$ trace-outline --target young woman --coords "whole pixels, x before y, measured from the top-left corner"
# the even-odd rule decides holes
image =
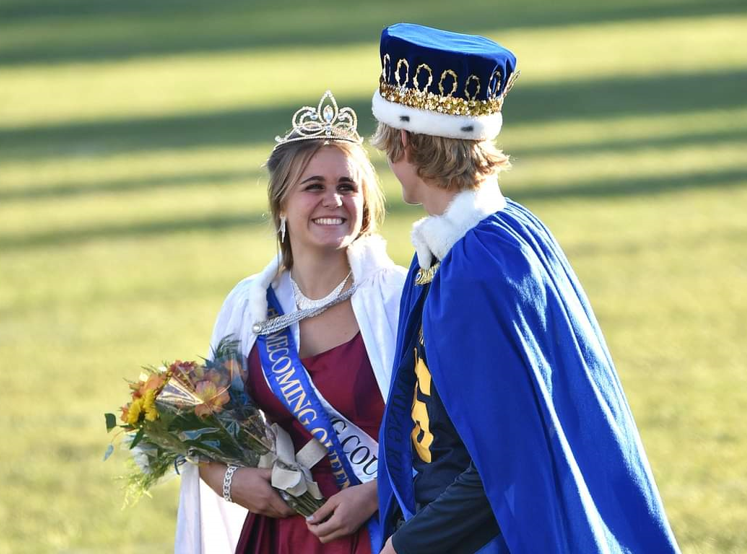
[[[280,253],[263,271],[240,282],[227,298],[215,324],[212,345],[230,333],[239,339],[248,361],[247,391],[270,420],[289,432],[297,452],[318,434],[303,417],[295,417],[283,401],[281,390],[273,389],[267,353],[270,341],[258,340],[258,323],[270,321],[268,307],[294,318],[328,305],[321,314],[302,318],[283,331],[299,351],[292,353],[300,372],[307,372],[310,387],[321,396],[336,430],[356,428],[342,447],[350,474],[340,481],[340,471],[333,471],[333,450],[312,468],[312,474],[327,501],[308,522],[289,508],[270,484],[270,470],[251,468],[228,469],[224,464],[210,463],[199,468],[187,467],[183,474],[176,546],[177,552],[282,553],[367,554],[372,551],[368,525],[377,510],[376,480],[376,444],[393,358],[399,303],[405,272],[387,257],[384,240],[374,233],[384,214],[383,200],[376,177],[356,129],[356,116],[348,107],[339,110],[330,92],[324,95],[317,108],[303,108],[294,115],[292,132],[279,140],[268,161],[270,210],[278,233]]]

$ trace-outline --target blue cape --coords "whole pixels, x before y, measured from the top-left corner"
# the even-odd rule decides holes
[[[665,554],[679,551],[670,528],[630,410],[599,327],[587,299],[562,250],[545,226],[531,212],[509,200],[506,208],[482,220],[450,249],[436,274],[422,311],[425,347],[433,384],[478,470],[510,554],[622,552]],[[386,521],[393,503],[397,501],[407,519],[415,512],[412,488],[411,451],[408,421],[413,389],[412,371],[397,371],[412,329],[408,317],[424,289],[413,284],[418,265],[414,259],[402,297],[395,370],[380,435],[379,488],[380,511],[386,537],[392,533],[392,521]]]

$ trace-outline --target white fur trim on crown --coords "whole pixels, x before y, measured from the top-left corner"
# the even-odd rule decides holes
[[[482,184],[477,190],[467,190],[456,194],[442,215],[429,216],[414,223],[411,235],[412,242],[415,247],[420,267],[426,269],[431,266],[433,255],[439,260],[443,259],[455,243],[463,237],[471,229],[486,217],[505,208],[506,201],[499,188],[497,179],[492,179]]]
[[[502,126],[502,116],[500,112],[485,116],[458,116],[439,113],[401,105],[384,99],[378,90],[373,94],[372,107],[373,114],[377,120],[397,129],[403,129],[414,133],[468,140],[492,140],[499,134]]]

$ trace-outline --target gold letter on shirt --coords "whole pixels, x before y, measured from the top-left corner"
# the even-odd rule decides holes
[[[430,432],[429,427],[429,419],[426,404],[418,399],[418,391],[425,396],[431,396],[431,375],[425,363],[417,354],[417,348],[415,351],[415,371],[417,379],[417,385],[414,393],[412,411],[412,419],[416,423],[411,435],[413,444],[420,459],[427,463],[431,463],[431,456],[430,447],[433,441],[433,436]],[[422,438],[419,438],[422,432]]]

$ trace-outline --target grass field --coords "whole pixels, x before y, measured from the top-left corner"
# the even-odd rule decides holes
[[[123,456],[101,463],[108,442],[102,414],[124,402],[125,383],[143,364],[204,353],[215,314],[232,284],[263,266],[275,250],[267,221],[262,162],[300,104],[314,104],[327,87],[358,111],[361,132],[371,133],[370,99],[378,74],[378,35],[384,24],[405,20],[489,35],[516,52],[523,74],[506,102],[501,144],[513,157],[514,169],[502,178],[503,192],[531,208],[553,229],[582,280],[604,329],[639,427],[676,536],[686,554],[731,554],[747,552],[747,345],[747,8],[740,1],[620,0],[606,3],[589,0],[445,3],[424,1],[324,2],[150,0],[0,0],[0,437],[0,554],[168,552],[172,549],[178,482],[165,484],[133,509],[124,510],[115,477],[123,471]],[[384,230],[393,258],[405,265],[409,259],[408,228],[420,212],[401,203],[396,183],[379,154],[373,154],[390,204]]]

